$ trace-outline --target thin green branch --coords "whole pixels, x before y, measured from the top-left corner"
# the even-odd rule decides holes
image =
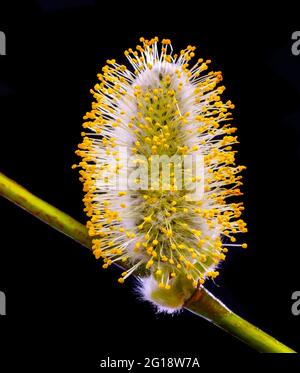
[[[196,291],[185,307],[185,308],[211,322],[260,352],[283,353],[296,352],[240,317],[229,310],[222,302],[217,299],[203,287]],[[91,250],[91,241],[85,226],[75,220],[68,215],[39,198],[35,196],[17,183],[0,173],[0,194],[4,197],[17,205],[57,230],[78,242]]]
[[[0,172],[0,194],[4,197],[20,207],[60,232],[80,243],[86,247],[91,249],[91,240],[85,226],[60,210],[32,194],[23,187]]]
[[[220,300],[215,297],[203,287],[196,291],[186,306],[187,309],[211,322],[222,329],[239,339],[253,348],[260,352],[271,353],[294,353],[295,351],[280,342],[260,329],[250,323],[228,309]]]

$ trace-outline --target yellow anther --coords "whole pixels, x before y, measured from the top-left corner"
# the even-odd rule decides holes
[[[148,269],[153,265],[154,261],[151,259],[147,262],[146,267]]]

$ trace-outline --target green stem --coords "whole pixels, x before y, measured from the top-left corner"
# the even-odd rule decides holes
[[[261,352],[273,352],[280,353],[294,351],[232,312],[220,301],[219,301],[203,287],[196,291],[185,307],[192,312],[203,317],[255,349]],[[63,212],[37,197],[18,184],[1,173],[0,174],[0,194],[9,200],[41,220],[52,227],[90,249],[91,247],[91,240],[88,234],[86,227]]]
[[[68,215],[46,202],[32,194],[23,187],[0,172],[0,194],[4,197],[17,205],[60,232],[66,235],[88,248],[91,248],[91,240],[88,234],[86,227]]]
[[[250,323],[231,311],[219,300],[203,287],[199,288],[185,306],[187,309],[213,323],[214,324],[250,346],[260,352],[269,353],[295,353],[295,351],[288,347]]]

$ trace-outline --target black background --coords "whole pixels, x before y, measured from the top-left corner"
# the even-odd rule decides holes
[[[125,62],[123,50],[136,45],[140,36],[170,38],[176,50],[189,44],[196,45],[198,54],[213,61],[212,68],[224,71],[225,99],[230,99],[236,104],[235,119],[240,141],[238,159],[249,168],[244,173],[244,198],[249,232],[246,238],[250,250],[232,250],[215,284],[207,284],[208,288],[236,312],[291,347],[300,350],[300,318],[291,314],[291,294],[300,288],[298,252],[299,210],[300,122],[300,56],[293,56],[291,50],[291,33],[300,28],[291,21],[284,25],[267,17],[259,24],[251,16],[247,22],[245,11],[233,21],[217,22],[213,15],[222,12],[214,9],[195,24],[182,15],[186,22],[182,26],[176,17],[170,27],[182,31],[130,31],[129,28],[162,28],[168,20],[168,9],[152,14],[156,22],[143,22],[144,10],[134,17],[135,6],[108,4],[104,7],[98,1],[36,1],[22,6],[10,3],[10,8],[0,6],[0,30],[7,34],[7,56],[0,56],[0,119],[1,123],[0,170],[40,197],[83,222],[82,194],[77,172],[70,169],[77,160],[74,152],[80,140],[82,117],[89,109],[92,98],[88,91],[96,81],[96,75],[109,57]],[[118,269],[104,270],[87,250],[37,220],[2,198],[0,202],[1,220],[0,290],[5,291],[7,299],[7,317],[1,319],[1,330],[7,334],[6,344],[16,350],[22,364],[34,364],[40,357],[42,362],[60,367],[80,364],[97,366],[99,360],[109,354],[117,358],[140,357],[150,355],[197,355],[203,363],[211,365],[227,361],[233,365],[237,356],[245,356],[245,362],[258,358],[250,348],[187,311],[175,316],[156,315],[150,306],[136,299],[133,280],[121,286],[117,283]],[[113,11],[125,12],[125,7],[130,8],[131,13],[118,22]],[[193,31],[186,31],[187,26],[196,26]]]

